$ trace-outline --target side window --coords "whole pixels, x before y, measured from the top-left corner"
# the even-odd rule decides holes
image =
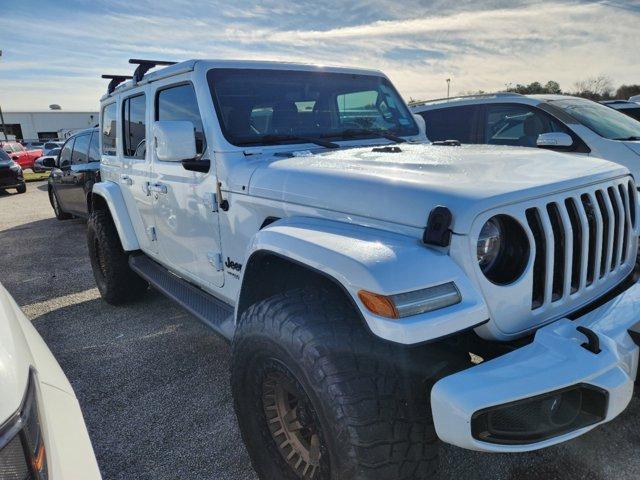
[[[106,155],[116,155],[116,127],[116,118],[117,108],[115,102],[104,107],[102,113],[102,121],[101,125],[102,131],[102,153]]]
[[[71,165],[83,164],[87,163],[88,159],[88,153],[90,138],[90,134],[80,135],[81,136],[76,137],[73,150],[71,161]]]
[[[123,103],[123,146],[124,156],[141,159],[145,159],[146,147],[146,122],[145,118],[146,108],[146,96],[143,94],[125,99]]]
[[[478,108],[473,106],[462,106],[424,111],[418,113],[425,119],[426,127],[426,134],[430,141],[434,141],[457,140],[462,143],[477,143],[474,132]]]
[[[71,163],[72,154],[74,143],[75,138],[70,138],[65,144],[60,153],[58,166],[61,168],[68,167],[72,164]]]
[[[26,147],[25,149],[21,144],[17,143],[13,143],[12,147],[14,152],[16,153],[20,153],[21,152],[26,151]]]
[[[543,133],[560,132],[566,133],[566,129],[557,121],[541,112],[522,105],[487,105],[485,120],[485,143],[495,145],[502,145],[536,147],[537,136]]]
[[[343,126],[352,126],[356,128],[382,128],[386,129],[393,128],[395,124],[393,117],[385,100],[378,101],[379,95],[378,90],[371,90],[346,93],[336,97],[339,117],[340,121]]]
[[[206,146],[206,142],[201,117],[198,106],[194,89],[191,84],[184,84],[172,87],[158,91],[156,99],[156,120],[161,121],[191,121],[194,125],[196,140],[196,150],[198,154],[204,153]]]
[[[100,162],[101,158],[99,148],[99,135],[97,131],[94,131],[91,136],[89,147],[89,155],[88,162]]]

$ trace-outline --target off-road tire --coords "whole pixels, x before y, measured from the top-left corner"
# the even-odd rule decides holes
[[[102,297],[108,303],[116,305],[135,300],[141,297],[148,288],[148,283],[140,277],[129,267],[128,260],[129,256],[123,249],[116,228],[110,215],[107,211],[100,210],[90,213],[87,225],[87,240],[90,259],[97,286]]]
[[[447,362],[430,359],[423,348],[412,349],[382,341],[369,332],[341,293],[307,287],[276,295],[251,306],[242,316],[235,334],[232,347],[231,378],[234,405],[242,436],[254,467],[260,478],[265,480],[310,478],[296,473],[285,458],[291,451],[282,451],[268,426],[263,397],[265,380],[274,370],[295,381],[310,403],[322,438],[320,462],[313,478],[323,480],[395,480],[428,479],[435,473],[439,443],[433,424],[430,406],[430,392],[434,376],[447,367]]]
[[[64,220],[71,219],[72,215],[63,211],[57,198],[57,196],[53,188],[49,188],[49,199],[56,218],[59,220]]]
[[[16,190],[18,194],[21,194],[26,193],[27,189],[26,185],[24,182],[23,184],[17,187]]]

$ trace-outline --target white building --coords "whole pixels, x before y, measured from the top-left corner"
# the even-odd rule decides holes
[[[91,127],[97,125],[99,120],[98,112],[75,112],[56,110],[36,112],[3,112],[6,133],[10,136],[14,135],[16,139],[33,140],[41,140],[55,138],[63,139],[67,137],[74,131]],[[4,140],[4,135],[0,134],[0,140]],[[2,125],[0,125],[0,132],[2,129]]]

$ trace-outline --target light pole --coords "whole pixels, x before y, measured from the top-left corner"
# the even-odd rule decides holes
[[[447,78],[446,80],[447,84],[447,99],[450,98],[450,86],[451,78]]]

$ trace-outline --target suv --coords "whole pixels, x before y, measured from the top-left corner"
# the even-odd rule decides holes
[[[16,189],[17,193],[21,194],[26,192],[26,185],[23,172],[19,164],[9,157],[9,156],[4,150],[0,150],[0,191],[12,188]]]
[[[640,121],[640,104],[631,101],[621,100],[612,100],[608,101],[602,101],[601,103],[608,107],[618,111],[636,120]]]
[[[378,71],[266,62],[191,60],[144,74],[158,62],[133,61],[139,65],[131,81],[115,75],[101,103],[101,182],[95,184],[87,235],[91,264],[101,296],[112,305],[138,299],[152,284],[232,343],[231,376],[235,409],[243,439],[260,478],[427,479],[437,466],[438,439],[464,448],[492,452],[520,452],[542,448],[574,438],[619,415],[631,401],[638,367],[640,287],[633,276],[639,231],[636,187],[626,168],[609,162],[547,151],[496,147],[429,145],[424,132],[386,76]]]
[[[52,169],[48,181],[48,191],[50,202],[57,219],[62,220],[75,216],[87,218],[91,209],[92,189],[95,182],[99,181],[100,173],[99,128],[92,128],[77,132],[65,142],[57,157],[44,157],[42,161],[42,167]]]
[[[412,105],[412,112],[422,115],[427,125],[427,135],[431,141],[456,140],[462,143],[535,147],[598,157],[619,163],[627,167],[636,179],[640,178],[640,123],[612,109],[591,100],[561,95],[522,95],[514,93],[498,93],[429,101]]]

